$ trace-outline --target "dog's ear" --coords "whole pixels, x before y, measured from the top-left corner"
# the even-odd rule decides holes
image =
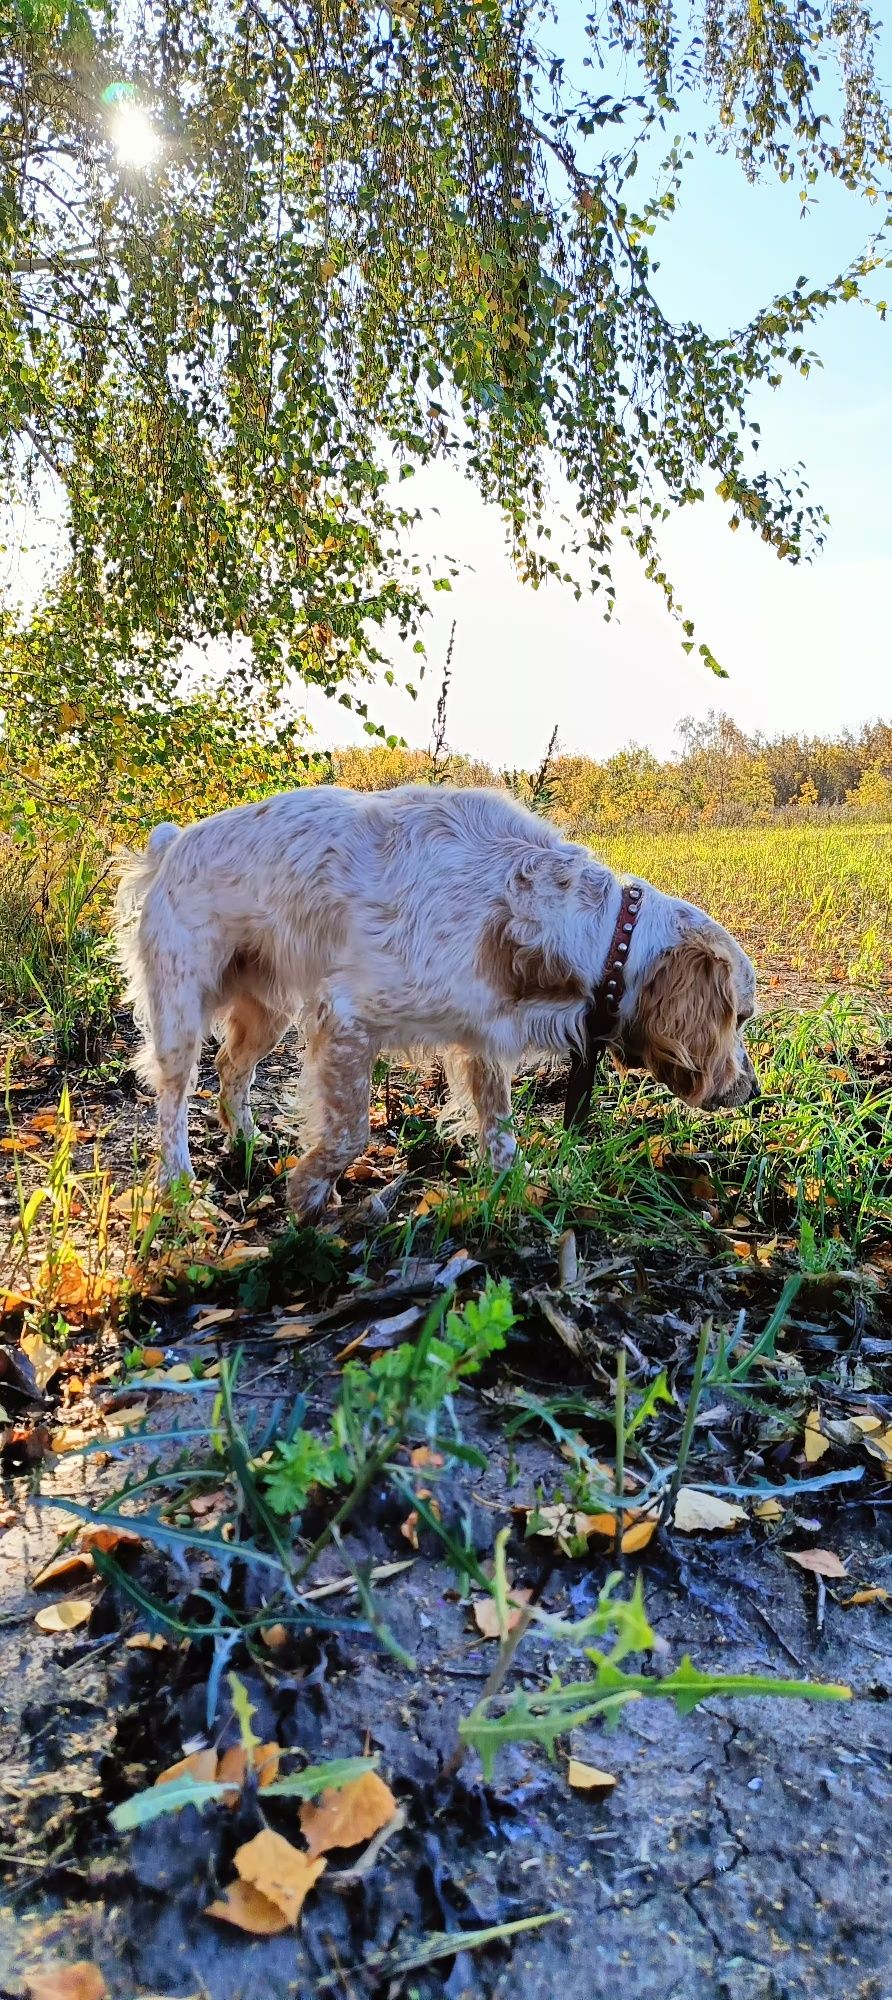
[[[578,885],[586,857],[571,847],[531,847],[512,867],[506,883],[506,892],[511,905],[520,910],[566,894]]]
[[[732,963],[728,954],[703,931],[693,931],[660,958],[644,980],[638,995],[633,1030],[641,1060],[651,1074],[687,1103],[696,1106],[715,1093],[729,1064],[733,1064],[733,1046],[736,1023],[736,1002]]]

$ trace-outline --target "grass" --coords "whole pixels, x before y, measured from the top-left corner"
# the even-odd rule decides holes
[[[827,827],[723,829],[606,835],[592,843],[615,870],[639,874],[661,888],[700,904],[735,932],[769,977],[798,975],[810,984],[850,982],[861,988],[879,987],[892,978],[892,826],[837,825]]]

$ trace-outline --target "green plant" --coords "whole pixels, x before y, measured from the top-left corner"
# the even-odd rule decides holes
[[[766,1675],[724,1675],[698,1672],[686,1654],[672,1673],[661,1675],[628,1672],[622,1664],[632,1655],[654,1652],[658,1641],[645,1615],[642,1584],[639,1576],[629,1599],[614,1595],[624,1579],[617,1571],[605,1581],[592,1614],[574,1626],[531,1605],[523,1630],[535,1623],[552,1643],[561,1642],[583,1651],[596,1671],[587,1679],[564,1684],[555,1676],[545,1689],[517,1694],[500,1713],[494,1707],[500,1680],[498,1665],[490,1679],[491,1685],[458,1728],[461,1744],[479,1752],[486,1778],[491,1777],[497,1752],[512,1742],[538,1742],[553,1757],[558,1739],[595,1720],[614,1725],[623,1706],[642,1697],[671,1699],[682,1716],[712,1695],[795,1697],[822,1700],[850,1700],[852,1691],[844,1685],[779,1680]],[[494,1593],[507,1606],[510,1594],[505,1573],[504,1534],[497,1539]],[[588,1639],[613,1633],[609,1650],[585,1644]],[[503,1650],[515,1651],[510,1633],[503,1641]]]

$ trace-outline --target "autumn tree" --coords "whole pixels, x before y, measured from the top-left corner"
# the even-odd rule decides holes
[[[7,511],[56,513],[59,546],[34,606],[2,610],[6,747],[37,735],[121,763],[143,730],[163,734],[187,649],[226,641],[228,721],[258,704],[271,714],[298,676],[359,704],[355,684],[382,667],[391,625],[422,649],[424,605],[449,571],[427,577],[412,559],[411,474],[437,455],[454,461],[501,510],[522,576],[573,575],[612,603],[614,538],[625,534],[696,644],[659,553],[664,511],[717,487],[730,514],[795,563],[821,538],[822,517],[796,485],[757,468],[750,392],[805,364],[810,328],[831,303],[858,295],[883,253],[878,239],[818,286],[798,279],[743,326],[720,333],[666,316],[651,250],[656,231],[670,225],[690,148],[679,136],[705,97],[715,117],[709,144],[736,152],[743,173],[793,179],[809,199],[825,177],[877,194],[889,167],[889,122],[875,76],[876,27],[862,0],[766,0],[743,10],[732,0],[618,0],[585,18],[591,61],[579,79],[551,49],[552,16],[537,0],[398,0],[376,9],[345,0],[0,0],[0,475]],[[568,481],[573,503],[560,529],[548,491],[553,467]],[[657,141],[664,161],[650,191],[637,195],[636,168]]]

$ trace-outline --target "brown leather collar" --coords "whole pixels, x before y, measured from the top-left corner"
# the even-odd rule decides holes
[[[612,1039],[624,993],[626,963],[629,947],[641,906],[642,890],[640,884],[632,883],[623,887],[619,914],[610,945],[603,974],[586,1008],[583,1027],[583,1048],[572,1055],[564,1109],[564,1127],[569,1129],[581,1123],[588,1114],[594,1086],[596,1062],[600,1053]]]

